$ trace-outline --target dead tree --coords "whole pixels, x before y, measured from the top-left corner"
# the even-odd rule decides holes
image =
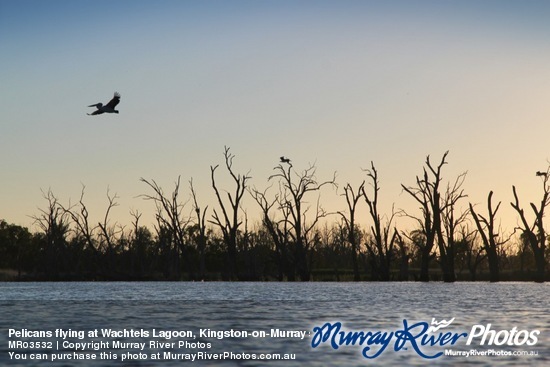
[[[465,267],[467,269],[470,275],[470,280],[473,281],[477,280],[477,270],[479,266],[484,260],[487,257],[483,245],[478,240],[477,236],[478,232],[477,230],[473,231],[466,225],[462,225],[459,230],[458,236],[455,240],[455,244],[457,252],[456,257],[456,262],[459,275]]]
[[[202,210],[198,204],[197,197],[193,184],[192,178],[189,182],[192,197],[193,201],[193,209],[195,213],[196,217],[196,221],[197,235],[196,233],[197,248],[199,255],[199,279],[203,280],[206,274],[206,265],[205,258],[207,241],[206,230],[206,217],[208,206],[203,209]]]
[[[149,254],[151,253],[152,241],[152,236],[148,228],[140,225],[139,222],[142,215],[139,211],[132,211],[129,212],[133,219],[132,224],[132,231],[129,243],[129,249],[131,252],[131,262],[130,267],[138,278],[142,278],[150,269],[149,258]]]
[[[359,281],[360,277],[358,257],[359,257],[359,234],[357,230],[356,219],[356,209],[359,201],[364,193],[365,180],[359,186],[356,193],[349,183],[344,187],[344,195],[346,199],[348,214],[342,212],[338,212],[344,221],[346,232],[346,239],[351,248],[352,264],[354,276],[354,281]]]
[[[87,248],[97,255],[99,251],[94,233],[98,226],[91,227],[89,221],[89,213],[84,202],[85,185],[82,185],[81,195],[79,201],[78,206],[69,204],[67,208],[63,207],[63,209],[70,217],[75,226],[75,235],[83,239]]]
[[[117,236],[123,234],[123,227],[117,227],[116,224],[112,225],[109,224],[109,216],[112,209],[119,205],[115,200],[119,198],[116,194],[112,195],[109,193],[109,189],[107,189],[108,206],[107,208],[102,222],[98,222],[98,227],[100,231],[99,237],[100,239],[100,244],[102,244],[107,256],[107,269],[109,274],[112,275],[115,268],[114,259],[117,252]]]
[[[417,221],[420,231],[424,237],[424,241],[418,241],[414,242],[419,248],[421,260],[420,281],[429,281],[429,267],[432,256],[432,252],[437,242],[438,236],[441,232],[441,196],[440,192],[441,174],[441,169],[446,163],[447,151],[443,156],[439,164],[434,167],[431,162],[428,155],[426,159],[426,165],[423,170],[423,177],[416,176],[416,187],[408,187],[402,184],[401,187],[419,203],[422,216],[416,217],[406,214],[409,217]]]
[[[311,165],[301,173],[299,174],[292,170],[292,165],[287,165],[286,169],[280,164],[273,169],[277,172],[269,177],[268,181],[274,180],[278,180],[282,188],[283,194],[280,199],[280,204],[290,215],[288,216],[291,240],[294,247],[293,252],[297,273],[301,281],[310,281],[310,274],[308,258],[308,253],[314,243],[310,237],[319,220],[328,214],[319,204],[319,196],[317,199],[316,205],[310,218],[309,214],[311,206],[304,207],[306,203],[304,198],[308,193],[317,192],[324,186],[328,185],[336,187],[335,176],[331,180],[318,183],[315,175],[316,169],[315,165]],[[293,181],[295,176],[297,182]]]
[[[543,187],[543,193],[541,201],[538,208],[534,203],[529,203],[535,217],[532,224],[529,224],[524,211],[520,204],[518,194],[515,186],[512,186],[514,201],[510,204],[518,214],[520,218],[521,225],[518,229],[522,231],[522,235],[526,238],[532,250],[536,266],[536,270],[534,280],[537,282],[544,282],[546,261],[545,258],[547,236],[545,231],[543,222],[545,209],[550,203],[550,165],[545,175],[541,175]]]
[[[242,199],[247,187],[247,182],[251,177],[247,174],[235,174],[233,167],[233,160],[235,156],[231,154],[229,148],[225,146],[224,151],[225,166],[235,185],[235,190],[233,194],[227,191],[227,201],[223,200],[219,189],[215,180],[215,172],[219,165],[211,166],[211,182],[217,198],[221,215],[214,208],[212,218],[209,222],[218,226],[222,232],[227,251],[228,269],[227,278],[231,280],[238,279],[237,266],[237,241],[238,231],[242,222],[239,218],[239,211]]]
[[[153,195],[144,194],[140,196],[146,200],[150,200],[154,202],[157,210],[156,215],[156,219],[159,227],[157,231],[162,237],[163,241],[167,241],[169,237],[174,243],[174,250],[176,254],[175,270],[177,279],[181,277],[181,271],[180,260],[183,259],[191,277],[191,271],[190,260],[188,256],[187,245],[185,236],[187,227],[192,220],[189,218],[185,218],[182,212],[185,207],[186,203],[180,203],[179,198],[180,176],[178,176],[174,189],[170,197],[166,196],[162,188],[153,180],[149,181],[143,178],[139,179],[152,189],[154,193]],[[169,244],[163,242],[165,246]]]
[[[452,186],[448,184],[441,206],[442,225],[437,235],[439,240],[437,240],[440,258],[440,265],[443,275],[444,282],[452,282],[456,281],[455,264],[457,249],[457,231],[463,225],[467,219],[468,213],[468,209],[457,214],[457,203],[462,199],[466,197],[462,188],[466,176],[466,172],[459,175]]]
[[[277,279],[280,281],[284,280],[285,276],[288,281],[295,281],[294,267],[292,265],[292,260],[289,256],[289,225],[288,227],[290,213],[285,206],[281,206],[279,201],[280,195],[276,195],[272,200],[267,198],[267,189],[262,192],[255,188],[250,190],[250,194],[259,206],[262,211],[262,223],[269,234],[275,246],[275,253],[277,268]],[[282,218],[276,218],[272,210],[275,206],[282,214]]]
[[[367,170],[367,175],[371,178],[373,190],[372,196],[368,195],[363,186],[362,193],[369,208],[369,213],[373,223],[370,228],[370,233],[372,237],[372,241],[367,241],[367,247],[371,260],[371,264],[374,268],[373,274],[376,278],[372,280],[390,281],[390,268],[394,255],[394,250],[398,234],[395,227],[392,228],[392,224],[395,214],[392,207],[392,213],[385,225],[382,225],[382,219],[378,209],[378,195],[380,188],[379,186],[378,173],[372,161],[371,163],[371,170]]]
[[[98,239],[96,233],[98,226],[94,226],[90,225],[88,210],[84,202],[85,186],[82,185],[81,195],[78,204],[73,205],[69,202],[68,207],[62,207],[65,212],[70,218],[73,224],[72,229],[74,235],[72,243],[72,250],[76,249],[75,268],[80,269],[84,265],[85,270],[92,273],[97,273],[100,269],[99,262],[102,256],[102,252],[100,251]]]
[[[396,242],[398,247],[399,259],[399,264],[398,281],[407,281],[409,278],[409,264],[411,255],[410,252],[409,247],[402,237],[398,232],[396,235]]]
[[[66,239],[69,231],[69,220],[67,214],[51,190],[48,190],[46,194],[43,190],[43,196],[47,201],[47,208],[43,209],[39,209],[40,214],[33,216],[34,222],[43,232],[43,245],[41,249],[43,256],[40,266],[49,279],[54,279],[58,278],[61,272],[65,270],[64,260],[66,259],[65,252],[67,243]]]
[[[487,256],[489,266],[490,278],[490,282],[498,282],[500,279],[500,268],[498,251],[498,247],[506,243],[509,239],[501,239],[500,229],[496,227],[495,219],[501,203],[500,200],[494,209],[493,208],[492,201],[493,191],[490,191],[487,200],[487,206],[488,212],[487,217],[477,213],[471,203],[469,204],[470,212],[472,215],[482,241],[484,250]]]

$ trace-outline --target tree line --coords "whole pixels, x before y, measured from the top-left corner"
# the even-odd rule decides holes
[[[192,179],[189,183],[190,200],[182,200],[180,176],[169,194],[154,180],[140,178],[146,192],[140,197],[153,203],[155,208],[155,222],[152,229],[141,222],[142,212],[131,211],[131,224],[127,226],[110,222],[111,210],[118,205],[118,196],[107,191],[108,205],[102,220],[92,223],[84,200],[85,186],[77,203],[64,206],[51,190],[42,193],[47,204],[33,216],[36,232],[0,219],[0,277],[11,280],[202,280],[299,281],[322,280],[376,281],[439,280],[450,282],[461,280],[526,280],[544,282],[547,277],[549,251],[544,223],[544,213],[550,202],[550,165],[546,172],[536,172],[542,183],[541,202],[522,204],[516,187],[512,186],[513,200],[510,204],[518,217],[518,227],[508,235],[499,226],[498,212],[502,203],[494,201],[492,191],[488,193],[486,204],[480,207],[468,202],[463,188],[466,172],[444,183],[443,170],[447,162],[448,151],[436,162],[427,155],[422,171],[411,185],[402,184],[402,190],[420,205],[417,213],[392,209],[390,213],[380,213],[378,172],[373,162],[365,172],[365,180],[355,185],[348,183],[344,186],[342,210],[330,213],[321,206],[320,191],[337,187],[335,175],[325,180],[317,180],[315,163],[297,171],[289,159],[284,157],[268,179],[269,187],[262,189],[251,186],[249,173],[237,173],[232,163],[236,156],[225,146],[222,165],[210,166],[211,188],[216,198],[212,208],[200,205]],[[241,205],[247,194],[260,209],[261,217],[251,223]],[[409,217],[415,225],[411,229],[403,230],[396,227],[396,217]],[[229,176],[229,187],[220,187],[217,178],[220,173]]]

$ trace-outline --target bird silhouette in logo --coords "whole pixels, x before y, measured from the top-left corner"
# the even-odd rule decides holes
[[[87,106],[90,107],[96,107],[97,109],[92,114],[88,113],[88,115],[97,115],[105,113],[119,113],[119,111],[114,108],[119,104],[121,95],[117,92],[115,92],[113,97],[105,106],[101,103],[94,104]]]
[[[435,318],[432,318],[431,326],[428,328],[427,332],[435,332],[439,330],[440,329],[447,327],[453,322],[455,318],[454,317],[448,321],[444,320],[442,320],[439,322],[437,322]]]

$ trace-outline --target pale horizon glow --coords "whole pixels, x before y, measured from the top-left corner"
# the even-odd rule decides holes
[[[111,220],[130,225],[130,209],[144,213],[142,223],[152,227],[155,207],[138,196],[150,191],[139,179],[155,179],[168,194],[181,174],[181,196],[185,202],[189,194],[187,182],[192,178],[202,206],[215,207],[215,197],[210,185],[210,166],[219,164],[220,188],[233,189],[223,166],[223,146],[231,147],[236,172],[253,176],[250,185],[263,190],[281,155],[289,156],[298,172],[315,162],[319,181],[329,179],[336,170],[339,190],[323,190],[320,201],[328,211],[346,210],[342,187],[348,182],[355,187],[367,178],[362,169],[374,162],[380,177],[382,211],[389,216],[392,205],[418,214],[414,201],[401,191],[401,184],[413,186],[428,154],[437,163],[445,151],[450,151],[443,175],[446,183],[467,170],[464,206],[471,201],[485,214],[487,193],[493,189],[495,202],[502,201],[499,217],[505,230],[511,231],[518,220],[510,204],[514,184],[527,213],[531,201],[539,204],[542,194],[541,179],[534,174],[549,165],[550,67],[550,3],[546,1],[174,1],[22,1],[0,0],[0,67],[2,71],[0,152],[1,156],[0,219],[32,228],[32,218],[45,204],[41,191],[51,189],[64,206],[78,201],[83,184],[86,188],[85,201],[94,221],[102,220],[107,204],[106,189],[120,196]],[[87,116],[89,104],[108,101],[116,90],[122,95],[118,115]],[[243,202],[252,222],[259,222],[256,203],[249,196]],[[360,216],[367,218],[367,205],[361,205]]]

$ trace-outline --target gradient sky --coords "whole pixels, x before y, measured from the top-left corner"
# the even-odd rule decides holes
[[[251,185],[263,189],[280,155],[289,156],[299,171],[315,161],[319,180],[330,178],[336,170],[340,191],[323,191],[321,201],[330,210],[345,209],[341,187],[348,182],[356,186],[367,176],[362,172],[373,160],[380,174],[382,210],[387,213],[392,204],[418,214],[414,201],[401,191],[400,184],[413,185],[428,153],[437,161],[446,150],[450,150],[443,176],[447,181],[468,170],[465,188],[471,202],[480,204],[482,213],[489,189],[495,191],[495,200],[502,200],[502,222],[509,230],[517,221],[510,207],[512,185],[516,185],[525,208],[530,200],[540,201],[542,186],[534,172],[548,167],[550,124],[550,1],[78,1],[0,1],[0,122],[0,218],[29,227],[39,207],[46,207],[41,190],[51,189],[63,205],[77,201],[84,183],[90,215],[98,220],[105,214],[107,188],[121,198],[112,218],[129,225],[129,210],[141,210],[151,222],[155,207],[137,196],[149,192],[139,178],[155,179],[169,193],[179,174],[182,178],[182,197],[188,198],[187,180],[193,178],[201,203],[213,205],[214,196],[210,186],[210,165],[222,164],[224,144],[232,148],[235,171],[252,175]],[[89,104],[108,101],[115,90],[122,94],[118,115],[87,116]],[[230,188],[225,171],[219,170],[220,186]],[[253,214],[257,205],[248,197],[244,206]]]

